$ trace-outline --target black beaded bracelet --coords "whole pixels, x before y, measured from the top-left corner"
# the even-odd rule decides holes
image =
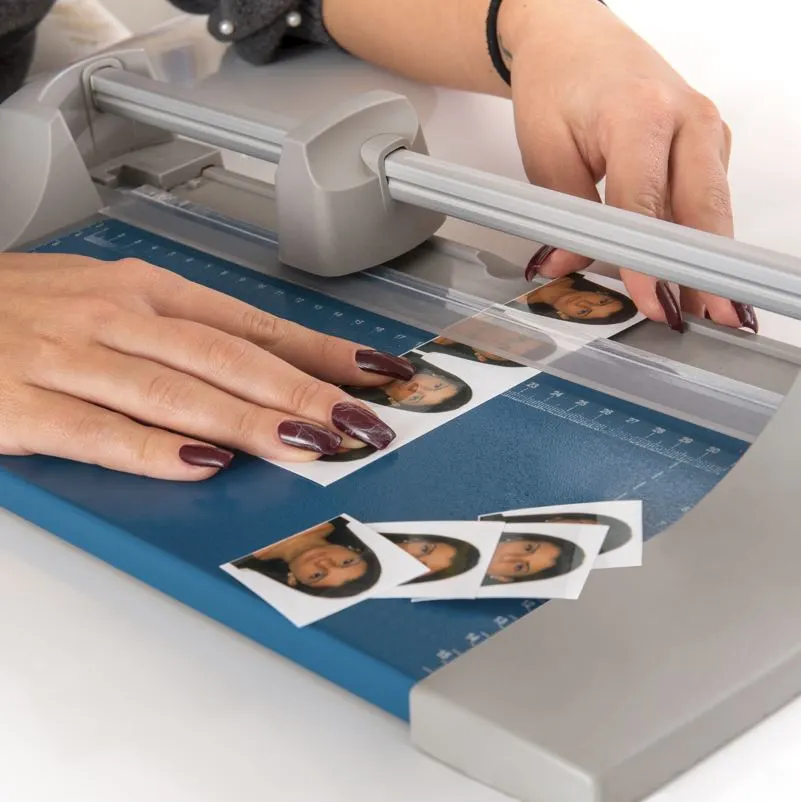
[[[511,74],[503,58],[497,27],[499,12],[502,0],[491,0],[488,11],[486,21],[486,34],[489,53],[492,63],[496,71],[507,85],[511,85]]]
[[[486,24],[486,31],[487,43],[491,60],[496,71],[506,84],[511,86],[511,74],[504,60],[498,32],[498,17],[502,0],[491,0],[487,13]],[[606,6],[605,0],[599,0],[600,3]]]

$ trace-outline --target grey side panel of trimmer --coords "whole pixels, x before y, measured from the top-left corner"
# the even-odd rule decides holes
[[[689,513],[646,545],[643,567],[595,572],[578,601],[551,602],[422,681],[411,691],[412,740],[422,749],[472,777],[527,802],[638,802],[801,693],[801,540],[798,521],[798,500],[801,487],[801,382],[799,378],[775,417],[731,473]]]
[[[139,148],[165,141],[163,132],[107,115],[101,116],[89,106],[82,81],[83,72],[93,66],[112,64],[149,75],[154,73],[143,51],[124,49],[73,64],[53,77],[45,76],[28,83],[0,106],[0,197],[4,198],[0,220],[0,251],[14,249],[26,242],[47,236],[50,231],[70,226],[100,210],[103,203],[87,167],[87,162],[102,161]]]

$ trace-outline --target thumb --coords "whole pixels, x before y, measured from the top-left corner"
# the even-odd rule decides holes
[[[545,130],[533,131],[521,141],[524,168],[530,182],[538,186],[600,203],[600,198],[591,167],[587,164],[578,148],[571,132],[563,123],[555,130]],[[586,268],[593,260],[587,257],[544,245],[535,251],[526,269],[526,280],[532,280],[539,275],[545,278],[558,278]]]

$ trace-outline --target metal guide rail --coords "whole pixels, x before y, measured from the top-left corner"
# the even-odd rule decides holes
[[[88,78],[93,103],[98,109],[278,164],[278,200],[288,211],[281,217],[280,235],[283,261],[313,272],[333,274],[331,265],[321,263],[344,255],[338,232],[317,230],[348,224],[348,239],[368,241],[363,253],[350,244],[351,271],[374,265],[382,237],[401,254],[401,238],[414,245],[425,240],[440,217],[401,218],[409,206],[447,215],[609,262],[801,319],[801,259],[786,255],[435,159],[427,154],[414,110],[405,98],[380,91],[360,96],[299,125],[281,118],[256,117],[211,106],[185,90],[124,70],[107,67],[93,71]],[[321,248],[324,243],[334,252],[330,258]],[[343,195],[343,181],[352,184]],[[373,262],[359,264],[359,256]]]

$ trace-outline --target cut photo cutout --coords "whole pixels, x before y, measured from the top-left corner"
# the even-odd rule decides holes
[[[574,273],[539,286],[505,305],[521,320],[536,318],[536,326],[555,336],[558,343],[563,337],[587,341],[613,337],[645,319],[629,296],[622,281],[605,276],[593,274]]]
[[[511,367],[522,367],[528,365],[542,370],[574,349],[562,349],[549,334],[529,325],[521,326],[519,319],[511,317],[509,308],[503,305],[495,304],[486,310],[449,326],[441,335],[417,348],[424,353],[448,353],[488,364]]]
[[[526,524],[515,523],[505,525],[499,541],[477,595],[482,598],[578,599],[599,552],[607,532],[607,526],[574,524]]]
[[[480,516],[479,520],[524,524],[552,523],[557,524],[594,524],[607,526],[608,530],[594,566],[598,569],[641,566],[642,562],[643,544],[642,501],[636,500],[625,500],[561,505],[505,511]]]
[[[395,380],[380,387],[368,388],[344,387],[349,394],[371,406],[379,417],[396,432],[396,438],[386,449],[379,451],[371,447],[343,450],[339,454],[304,463],[270,462],[321,485],[326,486],[397,450],[413,440],[456,418],[537,375],[539,370],[487,354],[453,342],[441,342],[434,345],[427,343],[403,355],[415,367],[415,374],[410,381]]]
[[[261,598],[298,627],[306,626],[426,573],[427,569],[420,561],[378,533],[347,515],[341,515],[220,566],[223,570]]]
[[[422,563],[426,569],[426,573],[398,586],[382,592],[381,598],[432,599],[475,599],[504,527],[503,522],[439,521],[429,522],[372,523],[368,525]]]
[[[449,328],[447,337],[444,334],[418,346],[417,350],[425,354],[446,354],[486,365],[495,365],[508,368],[521,368],[526,367],[525,361],[517,361],[511,357],[511,353],[523,360],[536,360],[542,364],[558,351],[556,343],[544,333],[537,331],[525,334],[503,328],[499,323],[481,320],[478,316],[460,322]],[[464,341],[476,343],[482,341],[495,344],[498,348],[493,350],[475,345],[469,345]],[[505,353],[495,353],[496,349]],[[461,336],[461,340],[453,339]]]

